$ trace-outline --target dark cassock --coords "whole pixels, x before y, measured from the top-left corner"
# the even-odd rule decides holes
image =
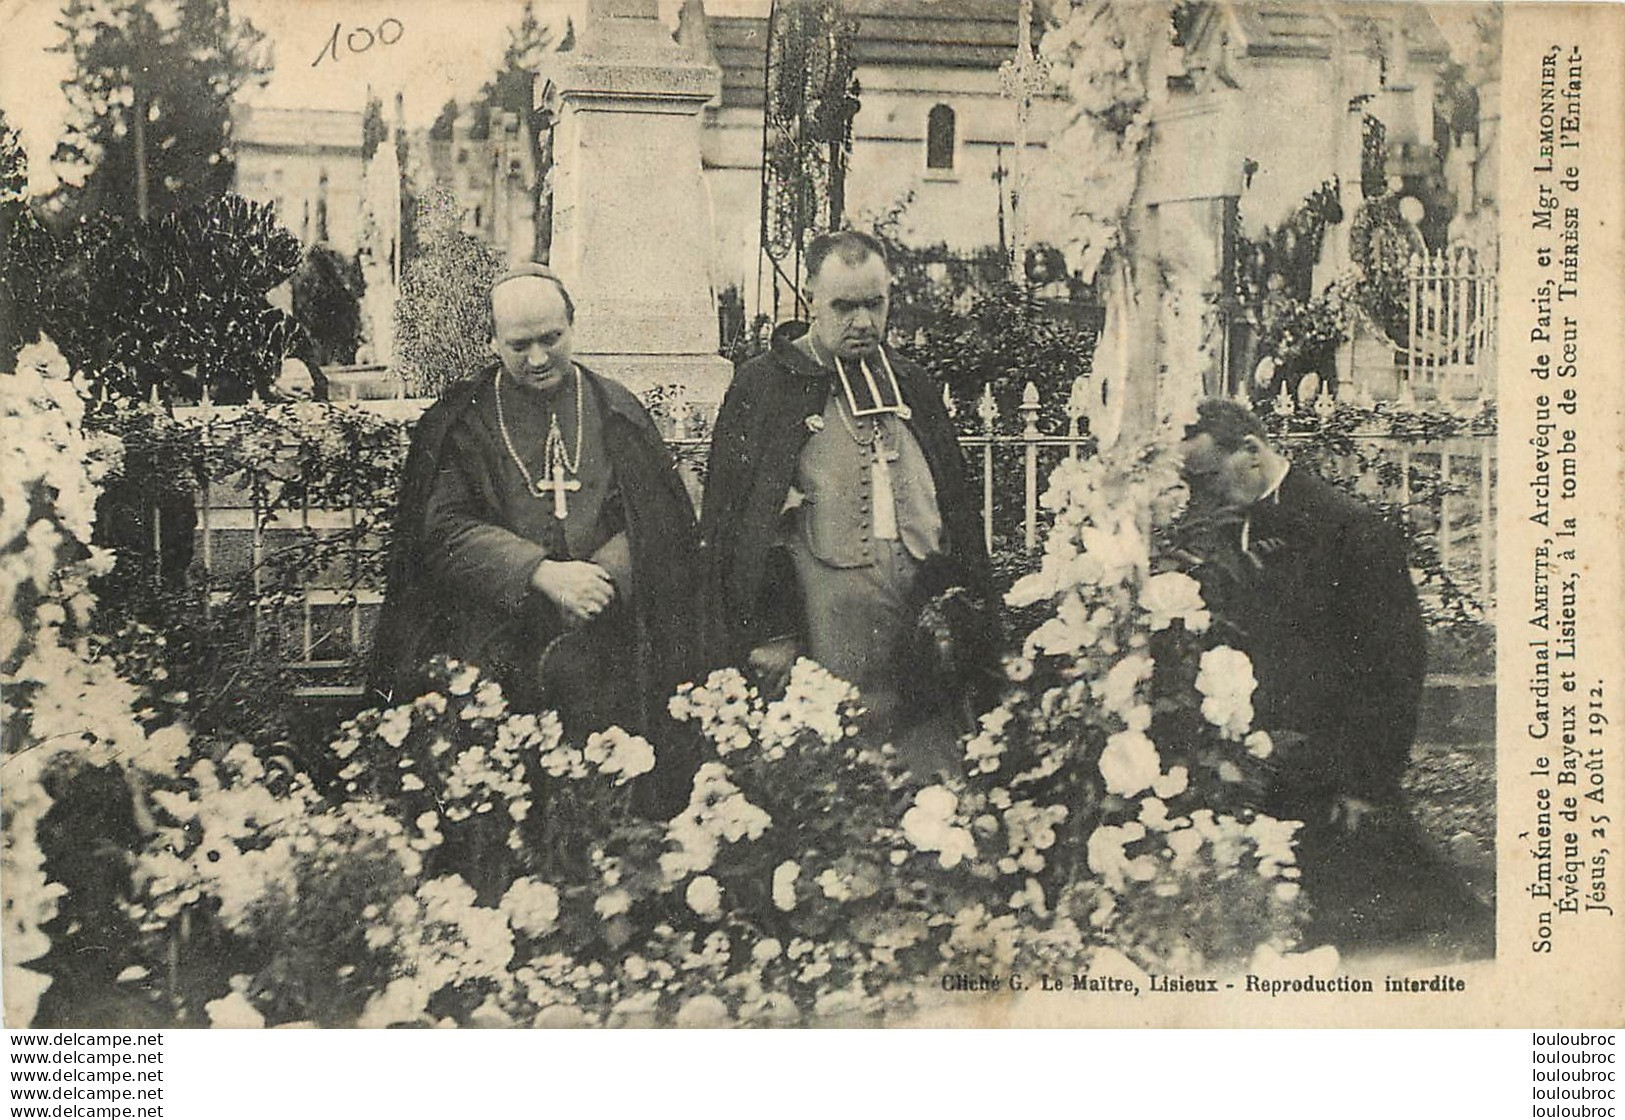
[[[1493,919],[1448,860],[1422,832],[1407,808],[1401,788],[1417,729],[1426,672],[1428,632],[1409,570],[1405,537],[1371,508],[1304,469],[1293,467],[1274,490],[1242,512],[1228,558],[1203,569],[1204,594],[1235,633],[1228,638],[1251,656],[1257,681],[1254,724],[1276,736],[1275,778],[1260,808],[1279,818],[1305,822],[1298,838],[1304,889],[1314,914],[1306,933],[1310,942],[1374,948],[1441,940],[1453,948],[1486,951],[1493,938]],[[1331,818],[1342,798],[1355,798],[1374,807],[1353,830]]]
[[[653,420],[627,389],[578,365],[555,392],[545,395],[518,384],[497,365],[453,387],[423,415],[414,434],[403,477],[387,593],[375,644],[374,687],[397,703],[422,691],[422,667],[437,652],[468,661],[501,683],[515,711],[556,710],[573,742],[613,724],[650,738],[657,751],[655,801],[677,800],[689,775],[667,749],[682,740],[666,714],[666,701],[697,665],[697,623],[693,583],[697,569],[697,532],[691,503]],[[607,571],[616,589],[612,603],[596,619],[573,625],[530,581],[542,560],[589,560]]]
[[[788,324],[776,331],[771,349],[740,367],[721,407],[713,437],[702,520],[706,573],[705,618],[708,652],[713,663],[743,665],[753,649],[778,639],[795,638],[802,653],[860,689],[867,729],[894,742],[904,762],[920,776],[958,769],[958,738],[977,683],[986,681],[993,652],[988,613],[990,578],[979,510],[966,481],[960,447],[936,388],[921,368],[883,347],[866,359],[835,360],[833,370],[814,358],[803,324]]]

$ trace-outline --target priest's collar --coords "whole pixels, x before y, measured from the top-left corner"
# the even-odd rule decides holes
[[[1279,505],[1280,497],[1280,490],[1291,468],[1290,461],[1283,458],[1268,487],[1252,504],[1257,505],[1268,501]]]
[[[877,347],[873,354],[861,359],[844,359],[838,356],[822,354],[814,345],[806,324],[788,323],[775,330],[772,349],[798,374],[811,377],[831,377],[841,393],[850,415],[854,418],[894,413],[907,420],[910,410],[903,400],[897,376],[884,346]]]

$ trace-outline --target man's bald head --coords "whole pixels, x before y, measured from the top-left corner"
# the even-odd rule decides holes
[[[512,267],[500,274],[492,283],[489,293],[493,322],[499,314],[499,307],[511,309],[515,303],[537,298],[537,293],[544,287],[553,289],[564,305],[567,321],[573,324],[574,303],[561,278],[549,267],[531,262],[526,262]]]
[[[509,376],[522,386],[548,392],[557,387],[572,367],[572,328],[574,309],[570,296],[557,275],[539,265],[523,265],[499,276],[490,289],[493,331],[493,349]]]

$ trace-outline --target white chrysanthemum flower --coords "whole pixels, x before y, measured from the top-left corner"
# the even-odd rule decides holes
[[[435,716],[444,714],[447,709],[447,701],[445,696],[438,692],[431,692],[418,697],[412,704],[413,709],[426,715]]]
[[[1255,846],[1255,854],[1259,861],[1258,874],[1263,877],[1273,877],[1296,862],[1294,838],[1302,823],[1295,821],[1283,821],[1259,814],[1246,827],[1246,834]]]
[[[792,860],[786,860],[778,865],[774,872],[772,882],[772,898],[776,908],[785,912],[793,911],[797,902],[795,885],[801,870],[799,863]]]
[[[702,919],[713,920],[721,914],[722,888],[716,879],[708,875],[700,875],[691,880],[685,892],[685,901],[691,910]]]
[[[1188,788],[1188,769],[1184,766],[1174,766],[1152,782],[1152,790],[1158,798],[1167,799],[1177,796]]]
[[[684,1028],[706,1028],[727,1026],[731,1021],[731,1015],[725,1003],[719,998],[710,994],[701,994],[690,997],[678,1011],[675,1017],[675,1025]]]
[[[1202,715],[1228,739],[1240,739],[1250,727],[1253,717],[1252,696],[1257,684],[1253,674],[1251,661],[1245,653],[1227,646],[1221,646],[1202,652],[1195,686],[1203,694]]]
[[[456,666],[448,682],[447,691],[454,696],[466,696],[472,692],[478,680],[478,671],[474,666],[452,662]]]
[[[545,935],[554,928],[560,913],[560,897],[556,888],[547,882],[531,877],[523,877],[515,880],[503,896],[498,907],[515,930],[536,937]]]
[[[1186,630],[1195,633],[1205,632],[1211,624],[1211,613],[1206,609],[1198,582],[1188,575],[1178,572],[1165,572],[1151,577],[1142,585],[1139,595],[1140,606],[1149,614],[1149,627],[1155,631],[1166,629],[1175,621],[1182,621]]]
[[[1108,711],[1123,717],[1136,705],[1138,687],[1141,682],[1150,680],[1154,667],[1152,659],[1145,654],[1135,653],[1119,659],[1107,673],[1104,679],[1096,681],[1092,687],[1094,694]]]
[[[1120,892],[1128,881],[1148,882],[1157,876],[1156,860],[1148,854],[1130,858],[1126,852],[1126,845],[1142,840],[1146,835],[1145,826],[1137,821],[1131,821],[1119,826],[1103,825],[1097,827],[1087,842],[1087,860],[1092,871],[1099,875],[1109,889]]]
[[[379,722],[376,734],[393,748],[400,748],[412,729],[412,705],[403,705],[391,709],[385,713]]]
[[[594,911],[601,917],[607,919],[626,913],[630,910],[632,902],[631,894],[626,890],[621,888],[617,888],[601,894],[594,904]]]
[[[392,979],[382,991],[376,993],[368,1000],[357,1022],[357,1026],[363,1028],[381,1028],[399,1024],[420,1022],[424,1019],[429,998],[433,993],[422,980],[414,976]]]
[[[1109,737],[1098,764],[1108,792],[1131,797],[1150,787],[1161,774],[1161,761],[1155,746],[1142,732],[1122,731]]]
[[[939,853],[939,864],[946,869],[956,866],[964,859],[974,857],[976,853],[974,837],[969,830],[954,823],[953,817],[957,807],[957,796],[943,786],[934,785],[918,791],[913,806],[905,812],[901,822],[905,837],[918,851]]]
[[[615,784],[620,785],[631,779],[653,771],[656,760],[655,752],[649,741],[613,726],[605,731],[592,733],[589,737],[583,753],[587,761],[597,766],[602,773],[616,776]]]
[[[1274,749],[1273,740],[1267,731],[1257,730],[1247,735],[1244,741],[1244,745],[1251,756],[1262,760],[1270,757]]]
[[[228,995],[205,1004],[205,1010],[211,1027],[231,1029],[259,1029],[264,1027],[265,1021],[263,1016],[242,991],[233,989]]]
[[[838,903],[850,900],[854,896],[850,878],[833,868],[827,868],[814,879],[825,897]]]

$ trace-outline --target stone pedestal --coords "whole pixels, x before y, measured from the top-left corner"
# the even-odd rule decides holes
[[[678,45],[658,18],[657,0],[591,0],[578,51],[552,57],[537,86],[557,98],[551,264],[566,279],[578,308],[574,350],[582,362],[640,392],[656,386],[679,384],[688,400],[715,405],[726,389],[733,367],[717,354],[718,328],[709,275],[713,225],[701,167],[701,112],[720,91],[719,72]]]

